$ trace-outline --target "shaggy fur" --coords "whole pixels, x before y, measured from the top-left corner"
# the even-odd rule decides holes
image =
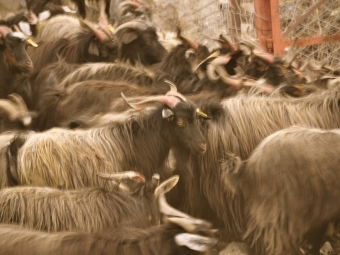
[[[149,69],[140,65],[136,66],[131,66],[131,65],[119,62],[120,63],[100,63],[86,64],[82,66],[68,75],[64,78],[60,85],[61,88],[65,88],[77,82],[88,80],[105,80],[118,82],[119,81],[123,81],[130,84],[135,84],[143,86],[151,86],[155,81],[156,77],[154,73]]]
[[[101,41],[97,40],[95,34],[88,28],[81,28],[81,32],[77,33],[72,39],[66,38],[59,38],[55,40],[49,39],[45,41],[39,41],[37,42],[39,46],[28,51],[33,62],[35,70],[39,70],[51,63],[57,62],[61,57],[67,62],[77,64],[89,62],[112,62],[116,59],[117,49],[116,43],[111,40]],[[96,48],[98,52],[95,55],[89,48]]]
[[[139,95],[151,95],[162,94],[145,87],[141,87],[120,82],[116,82],[92,80],[86,80],[88,81],[79,82],[69,86],[64,92],[47,94],[42,98],[40,110],[39,123],[34,127],[40,130],[46,130],[53,127],[59,127],[68,123],[70,128],[74,128],[79,125],[74,121],[80,117],[86,115],[89,119],[98,114],[108,113],[113,110],[121,113],[120,109],[113,109],[111,107],[113,100],[119,100],[124,107],[129,108],[121,98],[121,91],[128,97]],[[53,100],[57,100],[59,102],[53,102]],[[50,113],[54,110],[54,114]]]
[[[87,186],[103,186],[104,182],[100,180],[95,176],[96,171],[105,173],[130,170],[140,172],[149,179],[156,172],[167,175],[160,172],[171,148],[173,149],[177,163],[185,169],[188,153],[192,151],[196,153],[204,153],[205,142],[196,124],[196,106],[188,101],[178,103],[173,110],[174,114],[174,119],[161,118],[164,105],[157,108],[147,115],[142,114],[134,119],[122,124],[112,124],[102,127],[86,131],[80,130],[75,131],[59,129],[55,129],[30,136],[17,155],[19,183],[23,185],[48,186],[54,187],[77,188]],[[177,126],[177,121],[183,119],[185,126]],[[186,169],[183,174],[187,174]]]
[[[73,39],[82,31],[82,29],[80,25],[79,18],[74,17],[66,15],[58,15],[48,20],[44,26],[41,30],[40,34],[40,38],[43,40],[56,40],[60,38],[67,38],[72,40]]]
[[[339,168],[340,162],[340,130],[325,131],[318,129],[312,129],[293,127],[275,133],[266,138],[254,151],[245,165],[234,178],[237,185],[237,193],[243,193],[249,211],[247,229],[244,238],[251,244],[255,254],[281,254],[285,253],[298,254],[301,243],[306,239],[313,244],[314,252],[318,252],[321,247],[322,238],[328,223],[340,219],[340,190],[339,186],[340,176]]]
[[[207,143],[207,152],[202,156],[191,155],[190,164],[195,178],[183,179],[177,184],[183,188],[182,194],[186,194],[180,207],[184,211],[195,216],[210,220],[220,229],[224,230],[224,234],[236,239],[241,240],[245,231],[245,224],[243,215],[244,209],[244,202],[234,198],[235,189],[233,185],[232,172],[227,171],[225,167],[221,170],[221,162],[225,162],[232,170],[235,163],[233,157],[238,156],[245,160],[261,141],[266,137],[275,132],[293,125],[302,125],[308,127],[318,127],[324,129],[340,128],[339,107],[339,89],[301,99],[285,98],[278,97],[274,98],[258,96],[240,96],[226,100],[221,105],[215,104],[209,104],[200,108],[211,115],[214,119],[202,123],[202,132]]]
[[[103,255],[107,254],[116,255],[160,255],[198,255],[203,253],[191,250],[184,246],[179,246],[175,243],[174,238],[178,234],[187,232],[177,225],[168,223],[162,226],[150,228],[145,230],[126,228],[121,227],[110,233],[92,233],[76,232],[48,233],[34,231],[21,228],[16,226],[4,225],[0,225],[0,246],[1,254],[6,255],[44,255],[48,254],[59,255]],[[204,236],[211,236],[206,233],[203,233]]]
[[[158,207],[153,194],[156,187],[151,181],[143,185],[140,189],[129,195],[121,191],[107,190],[100,188],[84,188],[66,191],[44,187],[17,187],[4,189],[0,190],[0,223],[16,223],[34,230],[39,230],[52,232],[57,231],[78,231],[95,232],[113,228],[124,222],[130,226],[138,228],[145,228],[156,224],[159,219]]]

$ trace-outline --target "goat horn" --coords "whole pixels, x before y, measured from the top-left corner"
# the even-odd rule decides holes
[[[160,102],[164,104],[173,109],[176,105],[178,103],[182,101],[181,99],[174,95],[156,96],[147,97],[147,98],[137,103],[132,103],[128,102],[127,98],[124,95],[122,91],[121,94],[121,95],[124,101],[132,108],[137,110],[141,110],[145,108],[148,103],[155,102]]]
[[[3,100],[0,100],[0,110],[2,110],[8,114],[10,120],[12,120],[12,121],[18,118],[19,114],[18,109],[11,101],[5,99],[1,99]]]
[[[141,183],[145,183],[145,178],[142,174],[132,171],[125,171],[127,172],[109,173],[111,174],[106,173],[102,173],[98,172],[96,173],[98,177],[108,180],[113,181],[118,181],[128,179],[134,180],[136,182]]]
[[[27,112],[28,110],[28,109],[25,102],[21,96],[15,93],[8,95],[8,97],[9,99],[17,104],[19,109],[23,112]]]
[[[224,65],[228,63],[230,61],[231,57],[229,54],[227,55],[223,55],[216,58],[207,66],[207,75],[210,80],[215,81],[219,80],[220,78],[220,76],[216,75],[215,71],[216,67],[217,66]]]
[[[152,177],[152,183],[156,185],[157,186],[159,186],[160,176],[159,174],[154,174]]]
[[[142,6],[141,5],[141,4],[137,2],[133,1],[125,1],[121,3],[120,3],[118,7],[118,12],[120,16],[122,15],[123,11],[123,7],[128,6],[134,7],[136,9]]]
[[[231,41],[226,38],[221,34],[220,34],[219,38],[222,45],[223,46],[227,46],[227,48],[230,48],[231,52],[233,52],[237,51],[237,46],[231,42]]]
[[[262,59],[268,63],[271,64],[274,62],[275,56],[271,54],[266,52],[262,52],[257,50],[254,50],[252,51],[254,55]]]
[[[242,88],[243,84],[243,82],[241,78],[236,76],[237,77],[233,76],[233,77],[229,75],[228,74],[224,68],[223,66],[217,66],[216,68],[216,72],[218,73],[221,80],[228,85],[236,89],[238,89]]]
[[[105,32],[101,31],[100,30],[95,28],[90,24],[86,21],[81,19],[79,19],[81,25],[90,29],[99,41],[101,42],[105,41],[109,39],[109,37]]]
[[[126,23],[125,23],[121,25],[117,28],[115,29],[115,33],[116,33],[121,30],[127,28],[134,29],[142,31],[148,28],[149,26],[145,23],[141,21],[131,21]]]
[[[160,212],[166,216],[175,217],[185,218],[189,219],[193,219],[191,216],[174,208],[167,203],[165,196],[164,191],[160,190],[158,198],[159,208]]]
[[[211,223],[201,219],[191,218],[190,218],[170,217],[166,219],[167,221],[175,224],[181,227],[187,231],[187,232],[191,233],[195,232],[199,229],[203,228],[204,229],[210,229],[211,227]]]
[[[247,47],[251,50],[257,49],[258,50],[260,49],[258,45],[254,42],[250,40],[249,41],[247,40],[248,41],[242,40],[244,41],[241,41],[238,43]]]
[[[179,40],[180,39],[183,42],[185,42],[189,44],[191,48],[193,48],[195,50],[199,49],[198,48],[198,43],[188,37],[181,34],[181,30],[178,28],[177,36]]]
[[[181,94],[177,92],[177,88],[175,84],[168,80],[164,80],[164,82],[168,83],[170,86],[170,92],[169,90],[166,94],[166,96],[172,96],[179,97],[182,101],[186,101],[186,98]]]
[[[220,55],[220,51],[218,50],[214,52],[205,59],[200,62],[193,70],[193,72],[197,72],[200,67],[209,60],[217,57]]]

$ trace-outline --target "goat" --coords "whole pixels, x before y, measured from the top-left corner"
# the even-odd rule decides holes
[[[98,114],[103,114],[114,111],[118,113],[122,111],[126,110],[127,106],[121,98],[121,92],[131,97],[134,96],[147,96],[160,94],[164,91],[159,91],[145,87],[138,86],[120,82],[114,82],[95,80],[86,80],[88,81],[79,82],[69,86],[64,90],[55,92],[50,92],[47,90],[41,99],[37,108],[40,113],[33,126],[35,130],[45,130],[54,127],[65,127],[73,128],[78,127],[77,122],[73,120],[85,115],[89,118]],[[114,102],[119,99],[123,108],[114,107]],[[53,116],[51,113],[53,111]]]
[[[177,207],[196,216],[210,220],[221,229],[228,238],[240,240],[244,233],[244,222],[235,219],[242,219],[243,204],[234,200],[234,191],[229,186],[233,183],[220,168],[220,162],[228,159],[232,156],[238,156],[245,161],[259,143],[266,137],[275,132],[293,125],[303,125],[307,127],[316,127],[324,129],[340,128],[340,120],[335,113],[339,112],[339,92],[337,88],[333,90],[303,98],[290,98],[255,96],[238,96],[224,101],[220,104],[206,102],[197,104],[213,119],[201,123],[201,130],[207,143],[207,152],[201,156],[191,155],[188,163],[194,172],[195,178],[182,179],[177,187],[187,194]],[[175,171],[181,172],[181,168]]]
[[[28,51],[31,57],[36,70],[39,70],[49,64],[58,61],[58,59],[62,58],[67,62],[77,64],[89,62],[113,62],[117,54],[117,46],[113,39],[106,33],[83,22],[84,25],[80,32],[78,31],[77,35],[72,39],[64,38],[60,38],[56,40],[37,41],[39,47],[33,49]]]
[[[134,172],[124,172],[109,175],[107,174],[98,173],[98,177],[114,181],[122,181],[131,179],[136,187],[132,188],[128,186],[129,192],[114,189],[110,190],[103,188],[82,188],[74,190],[62,190],[46,187],[13,187],[0,190],[0,205],[1,209],[0,218],[1,223],[11,224],[15,223],[36,230],[52,232],[61,231],[75,231],[96,232],[116,227],[122,223],[129,226],[139,228],[145,228],[155,225],[159,222],[159,213],[157,203],[157,195],[160,189],[166,189],[167,193],[179,181],[177,176],[171,178],[163,182],[157,187],[159,179],[155,179],[145,182],[144,176]]]
[[[27,37],[23,33],[19,32],[12,32],[8,27],[4,26],[0,26],[0,98],[5,98],[11,93],[15,92],[21,95],[23,94],[19,92],[23,89],[16,85],[15,81],[24,74],[26,74],[32,71],[33,67],[32,61],[26,51],[26,43]]]
[[[300,253],[300,247],[305,246],[303,243],[312,244],[312,254],[319,254],[325,232],[328,224],[334,221],[339,221],[339,213],[340,204],[337,203],[340,192],[338,184],[340,180],[339,169],[339,154],[340,130],[324,130],[300,127],[291,127],[277,132],[264,139],[251,154],[249,158],[239,170],[226,172],[226,177],[230,179],[230,184],[235,186],[235,200],[238,196],[245,200],[246,210],[245,217],[247,222],[246,229],[243,237],[251,247],[254,254],[282,254],[286,253],[295,254]]]
[[[218,241],[211,236],[213,231],[209,223],[200,219],[196,219],[177,210],[168,205],[162,192],[159,196],[160,210],[164,216],[166,221],[164,225],[141,230],[142,229],[129,228],[122,226],[110,232],[93,233],[75,232],[47,233],[25,229],[14,225],[0,225],[0,249],[3,255],[22,255],[24,250],[26,255],[60,254],[95,255],[103,254],[122,255],[132,255],[136,254],[155,255],[159,254],[170,255],[195,255],[202,254],[214,246]]]
[[[95,178],[94,171],[99,171],[105,173],[112,172],[112,169],[142,169],[142,173],[148,178],[157,170],[161,169],[171,149],[173,149],[177,165],[185,165],[189,150],[199,154],[205,153],[205,141],[198,129],[196,117],[199,111],[193,102],[188,101],[180,94],[176,92],[176,88],[172,85],[172,89],[164,96],[152,96],[139,103],[129,103],[133,107],[140,110],[152,102],[162,102],[157,107],[147,114],[142,114],[131,120],[121,123],[113,123],[90,130],[79,130],[75,131],[59,129],[54,129],[41,133],[37,133],[29,136],[24,144],[13,157],[17,164],[16,172],[18,177],[17,182],[21,185],[39,185],[55,187],[63,186],[67,189],[96,185],[100,186],[104,184]]]
[[[125,62],[128,62],[133,65],[140,63],[147,66],[160,62],[165,55],[166,55],[166,51],[163,45],[159,42],[156,30],[153,24],[149,24],[141,21],[131,21],[121,25],[115,29],[115,34],[117,39],[118,47],[118,59]]]

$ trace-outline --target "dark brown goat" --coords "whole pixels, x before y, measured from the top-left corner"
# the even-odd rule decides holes
[[[300,254],[300,247],[312,244],[311,254],[319,254],[325,232],[329,223],[340,220],[340,205],[339,201],[340,191],[338,184],[340,180],[339,168],[340,160],[338,156],[340,152],[340,130],[329,130],[311,129],[299,127],[292,127],[277,132],[264,139],[254,151],[241,169],[229,169],[225,172],[230,180],[230,185],[235,184],[235,198],[242,196],[247,207],[245,215],[247,224],[244,238],[252,248],[254,254]]]
[[[53,127],[65,127],[74,128],[81,127],[81,124],[75,120],[81,120],[83,115],[90,119],[99,114],[104,114],[110,112],[114,112],[119,113],[125,111],[128,107],[121,98],[121,91],[129,97],[157,95],[163,94],[164,90],[158,91],[147,87],[128,84],[126,83],[95,80],[86,80],[88,81],[79,82],[72,85],[61,91],[50,90],[46,89],[44,94],[41,99],[37,108],[40,114],[34,123],[33,128],[36,130],[46,130]],[[114,101],[120,101],[118,108],[116,102],[114,105]]]
[[[147,229],[135,229],[123,227],[118,228],[111,232],[103,233],[95,233],[73,232],[51,233],[38,232],[17,227],[18,226],[4,225],[0,226],[0,246],[1,254],[6,255],[42,255],[49,254],[60,255],[64,254],[77,255],[101,255],[105,254],[118,255],[157,255],[161,254],[168,255],[196,255],[203,254],[216,244],[216,239],[212,238],[212,231],[209,223],[199,219],[196,219],[177,210],[168,205],[163,194],[159,194],[160,209],[167,222],[162,226],[155,227]]]
[[[146,23],[141,21],[130,21],[119,26],[115,31],[116,36],[118,44],[118,58],[122,61],[126,61],[133,65],[139,63],[148,66],[160,62],[166,54],[166,50],[163,45],[159,42],[157,33],[155,28],[153,24]]]
[[[331,91],[301,99],[287,98],[269,98],[262,96],[239,96],[223,101],[221,105],[215,103],[206,108],[201,105],[202,110],[211,116],[211,120],[202,123],[202,131],[207,142],[207,152],[202,156],[191,155],[190,162],[195,178],[182,179],[179,183],[179,188],[184,189],[182,193],[186,194],[180,208],[198,217],[209,219],[223,231],[225,235],[236,240],[242,239],[245,234],[244,202],[234,199],[235,191],[230,187],[234,181],[228,177],[228,173],[221,169],[220,162],[234,156],[238,156],[245,161],[250,154],[263,139],[275,132],[293,125],[302,125],[308,127],[318,127],[324,129],[340,128],[340,120],[335,113],[340,112],[339,103],[339,90],[336,88]]]
[[[12,32],[8,27],[4,26],[0,26],[0,98],[6,98],[10,93],[16,92],[21,95],[20,91],[22,90],[21,85],[24,87],[21,83],[20,86],[15,85],[15,81],[24,74],[29,73],[33,68],[32,62],[29,56],[26,51],[26,41],[27,37],[20,32]]]
[[[86,26],[82,28],[73,39],[64,38],[48,41],[36,41],[39,46],[28,51],[33,62],[35,70],[40,70],[50,64],[56,62],[61,58],[67,62],[73,64],[79,64],[89,62],[113,62],[117,56],[117,45],[110,36],[98,30],[98,29]]]
[[[94,171],[108,173],[116,169],[126,169],[142,171],[146,178],[150,178],[152,174],[163,167],[172,148],[177,164],[185,168],[187,155],[190,151],[199,154],[205,153],[205,142],[197,126],[197,108],[195,104],[185,99],[181,94],[177,93],[173,85],[171,90],[164,96],[152,96],[139,103],[129,103],[135,108],[140,110],[153,102],[162,102],[146,114],[141,114],[122,123],[111,123],[105,126],[89,130],[70,130],[58,129],[30,135],[24,144],[19,150],[17,155],[13,155],[18,164],[17,171],[17,182],[21,185],[39,185],[55,187],[64,186],[68,189],[86,186],[103,185],[97,178],[93,178]],[[44,163],[40,166],[36,165],[42,156]],[[54,168],[62,169],[62,173]],[[168,174],[160,172],[160,176]],[[55,150],[59,153],[51,153]],[[55,174],[47,174],[49,171]],[[31,155],[36,153],[36,157]]]

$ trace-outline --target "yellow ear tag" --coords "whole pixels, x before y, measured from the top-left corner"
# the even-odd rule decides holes
[[[205,59],[208,59],[214,57],[218,57],[220,55],[220,51],[218,50],[214,52]]]
[[[28,43],[34,47],[38,47],[38,43],[37,45],[32,39],[27,39],[27,43]]]
[[[108,28],[113,34],[115,30],[114,28],[110,23],[108,26]]]
[[[198,107],[196,110],[197,114],[205,118],[208,118],[208,115],[200,110]]]

